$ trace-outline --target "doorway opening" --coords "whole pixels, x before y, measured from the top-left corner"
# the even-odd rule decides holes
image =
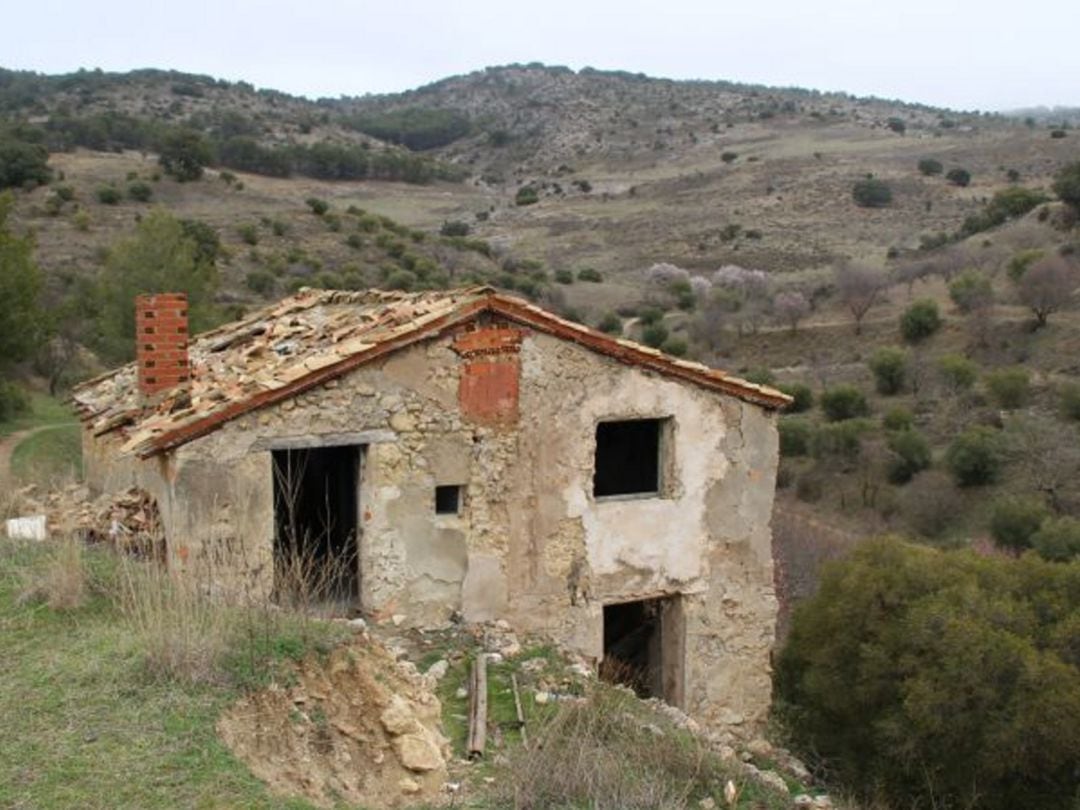
[[[630,687],[640,698],[657,697],[675,706],[682,706],[684,693],[685,629],[681,598],[675,596],[605,605],[603,609],[604,629],[604,654],[599,673],[604,680]]]
[[[274,558],[275,568],[275,599],[295,602],[301,607],[332,601],[354,601],[359,594],[358,503],[361,449],[358,445],[275,450],[273,456],[275,526]]]

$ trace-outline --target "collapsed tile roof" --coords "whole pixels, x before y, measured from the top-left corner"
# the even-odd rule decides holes
[[[283,400],[335,378],[399,348],[444,332],[485,312],[582,345],[620,361],[680,379],[772,409],[783,408],[791,400],[781,392],[742,380],[700,364],[677,359],[633,342],[612,337],[564,319],[519,298],[499,294],[488,286],[454,290],[414,293],[369,290],[360,292],[305,289],[244,319],[195,336],[188,347],[193,377],[189,388],[177,388],[151,407],[145,404],[138,389],[136,365],[132,363],[76,387],[73,398],[85,427],[97,436],[119,430],[124,440],[121,452],[147,457],[180,445],[212,431],[240,415]]]

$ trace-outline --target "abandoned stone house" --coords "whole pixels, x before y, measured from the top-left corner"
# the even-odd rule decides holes
[[[212,560],[223,587],[243,587],[272,595],[293,555],[308,554],[317,564],[347,561],[333,584],[370,617],[402,616],[410,626],[443,622],[455,611],[469,621],[504,618],[519,630],[542,632],[594,659],[620,662],[641,692],[661,697],[703,720],[757,723],[767,711],[770,692],[769,657],[776,615],[770,525],[777,457],[776,412],[789,401],[782,393],[574,324],[526,302],[482,287],[443,293],[303,291],[244,319],[188,340],[185,299],[178,295],[142,296],[137,302],[137,361],[77,388],[88,483],[97,492],[140,486],[156,498],[164,529],[167,565],[180,572]]]

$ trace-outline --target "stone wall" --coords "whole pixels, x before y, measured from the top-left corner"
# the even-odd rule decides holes
[[[139,463],[159,498],[175,565],[209,560],[250,589],[264,592],[272,585],[273,494],[270,446],[282,440],[333,434],[369,435],[364,454],[360,502],[361,601],[376,618],[402,613],[414,625],[442,621],[458,609],[470,620],[504,618],[523,630],[542,631],[585,654],[599,658],[603,651],[603,604],[680,594],[687,658],[682,674],[686,708],[701,719],[756,723],[764,718],[770,695],[769,656],[776,615],[769,525],[777,460],[775,419],[761,408],[606,358],[554,337],[527,331],[513,346],[482,349],[514,355],[477,359],[448,336],[406,349],[313,391],[245,416],[161,459]],[[597,421],[627,418],[669,418],[667,485],[661,497],[597,499],[591,495]],[[435,515],[434,487],[462,484],[464,500],[460,515]],[[463,366],[473,376],[496,372],[459,388]]]

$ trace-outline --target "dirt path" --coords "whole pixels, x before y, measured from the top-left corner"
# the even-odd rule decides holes
[[[17,483],[11,468],[12,457],[15,449],[22,441],[38,433],[68,426],[67,422],[58,424],[45,425],[16,432],[0,438],[0,495],[10,492]]]

